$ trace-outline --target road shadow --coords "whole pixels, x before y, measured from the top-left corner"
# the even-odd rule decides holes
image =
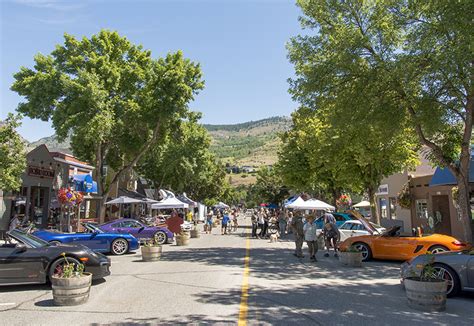
[[[47,284],[39,284],[19,285],[13,285],[1,286],[0,289],[0,293],[17,292],[36,291],[40,291],[51,290],[51,286],[48,282]]]
[[[214,317],[210,318],[209,316],[200,314],[192,314],[188,315],[175,315],[171,317],[167,318],[162,318],[158,317],[154,318],[126,318],[119,322],[109,323],[105,324],[95,323],[89,324],[92,326],[113,325],[111,326],[125,326],[132,325],[130,326],[159,325],[169,326],[178,325],[235,325],[236,323],[237,317],[232,318],[231,316],[222,316]]]
[[[58,307],[58,306],[54,304],[54,300],[52,299],[49,299],[40,301],[34,303],[35,306],[40,307]]]

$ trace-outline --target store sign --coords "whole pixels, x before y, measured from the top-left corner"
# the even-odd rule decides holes
[[[376,195],[388,195],[389,193],[389,189],[388,184],[382,184],[384,185],[380,185],[377,192],[376,191]]]
[[[54,170],[48,169],[32,166],[28,166],[28,175],[43,178],[54,178]]]

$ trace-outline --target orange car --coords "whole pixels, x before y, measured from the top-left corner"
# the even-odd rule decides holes
[[[393,227],[380,234],[371,226],[366,219],[356,212],[355,216],[361,221],[372,234],[348,238],[338,246],[340,250],[345,251],[351,246],[362,252],[364,262],[372,258],[403,261],[408,260],[418,255],[425,254],[429,251],[433,253],[437,253],[447,251],[456,251],[468,249],[472,246],[461,242],[455,238],[450,236],[439,234],[435,234],[423,236],[400,236],[400,226]]]

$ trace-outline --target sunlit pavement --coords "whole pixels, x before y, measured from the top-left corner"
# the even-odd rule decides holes
[[[188,247],[164,246],[162,261],[142,263],[139,252],[121,257],[112,256],[112,275],[102,282],[93,284],[89,301],[84,305],[73,307],[58,307],[53,304],[51,291],[48,286],[20,286],[0,288],[0,325],[60,324],[65,325],[114,324],[118,325],[143,324],[236,324],[239,318],[239,311],[246,308],[241,303],[241,298],[246,240],[249,228],[241,228],[234,234],[222,236],[216,228],[211,235],[204,234],[198,239],[192,239]],[[335,257],[326,258],[319,251],[317,264],[310,262],[308,256],[301,260],[292,255],[294,243],[284,238],[276,244],[262,239],[251,239],[250,244],[250,267],[247,323],[251,325],[279,324],[312,325],[427,325],[474,325],[474,294],[466,294],[458,298],[448,300],[446,313],[423,313],[408,308],[404,292],[399,285],[399,263],[387,262],[368,262],[361,268],[342,268]],[[250,223],[243,218],[241,224]]]

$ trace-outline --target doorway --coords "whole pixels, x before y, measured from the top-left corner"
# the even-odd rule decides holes
[[[434,232],[437,233],[451,235],[451,225],[450,210],[449,199],[448,195],[435,195],[437,196],[432,196],[432,198],[433,226]]]
[[[43,187],[31,186],[30,205],[30,215],[33,221],[36,225],[44,228],[47,224],[49,204],[49,199],[50,187]]]

